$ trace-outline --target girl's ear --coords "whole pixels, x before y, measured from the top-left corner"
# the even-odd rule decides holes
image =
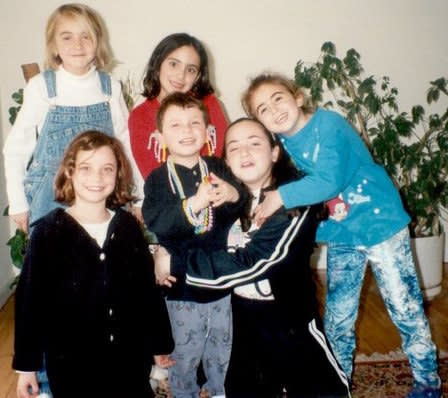
[[[296,99],[296,103],[298,107],[298,108],[302,108],[304,104],[304,98],[303,94],[299,93],[298,95],[297,93]]]
[[[280,147],[277,145],[275,145],[273,149],[272,147],[272,159],[273,163],[276,163],[279,157],[280,153]]]

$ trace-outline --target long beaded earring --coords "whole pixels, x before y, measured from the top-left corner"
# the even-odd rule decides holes
[[[216,148],[217,137],[216,136],[216,128],[212,125],[208,125],[207,130],[207,142],[208,155],[211,156],[215,154]]]
[[[167,148],[165,144],[163,144],[162,147],[162,162],[165,163],[167,159]]]
[[[159,163],[161,162],[161,158],[162,148],[159,142],[158,136],[161,134],[156,130],[150,134],[148,142],[148,150],[152,150],[151,149],[154,144],[154,156]]]

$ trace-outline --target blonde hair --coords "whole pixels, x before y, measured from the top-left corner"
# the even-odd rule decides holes
[[[251,80],[249,86],[243,94],[241,101],[243,108],[248,116],[256,118],[255,112],[251,107],[251,100],[254,93],[257,89],[266,84],[270,84],[279,85],[283,87],[295,97],[293,98],[303,97],[303,102],[302,109],[304,113],[309,114],[313,113],[315,111],[315,107],[310,99],[306,96],[304,92],[300,87],[296,85],[294,81],[284,76],[279,74],[264,73],[257,76]]]
[[[86,23],[89,32],[96,47],[95,65],[100,71],[108,68],[112,61],[112,54],[105,37],[105,29],[99,15],[91,8],[86,5],[77,3],[65,4],[57,8],[50,16],[47,23],[45,35],[46,42],[45,59],[44,64],[45,68],[57,69],[62,62],[61,58],[57,53],[55,41],[55,34],[57,25],[62,18],[80,19]]]

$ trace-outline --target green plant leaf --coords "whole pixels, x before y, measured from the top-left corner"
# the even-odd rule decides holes
[[[364,101],[365,105],[368,109],[373,115],[376,115],[380,109],[380,101],[378,97],[373,93],[369,93],[366,97]]]
[[[373,76],[369,76],[369,77],[361,81],[359,85],[357,90],[359,95],[362,96],[366,94],[372,94],[374,91],[374,87],[375,89],[376,82]]]
[[[425,112],[424,108],[420,105],[417,105],[413,107],[411,111],[412,116],[412,120],[414,123],[418,123],[422,121],[424,116]]]
[[[360,76],[360,75],[363,71],[363,69],[359,61],[360,61],[360,55],[356,50],[352,49],[348,50],[346,55],[343,61],[345,65],[348,72],[348,75],[353,78],[356,77]]]
[[[14,101],[15,102],[20,105],[24,104],[23,103],[23,89],[19,89],[18,91],[13,93],[12,96],[11,96]]]
[[[9,111],[9,121],[11,125],[13,125],[16,119],[18,113],[20,109],[19,107],[10,107],[8,111]]]
[[[442,127],[442,120],[441,120],[439,115],[437,114],[431,114],[429,118],[429,127],[434,130],[438,129]]]
[[[19,281],[20,275],[17,275],[9,286],[10,289],[12,289],[17,285]]]
[[[21,230],[17,229],[14,236],[7,241],[7,245],[10,246],[10,253],[11,259],[13,263],[17,268],[22,269],[25,254],[28,241],[28,236]]]
[[[335,45],[331,42],[326,42],[322,45],[321,50],[324,53],[335,55],[336,53],[336,49]]]
[[[412,236],[427,235],[439,232],[441,227],[439,207],[448,205],[448,106],[438,113],[427,116],[423,105],[415,105],[408,113],[400,109],[398,97],[398,89],[392,85],[389,76],[377,77],[370,75],[365,76],[360,54],[354,49],[348,50],[342,61],[337,55],[336,46],[331,42],[325,42],[321,48],[321,53],[317,61],[313,63],[298,61],[295,68],[295,81],[299,86],[307,88],[314,103],[321,106],[324,96],[326,101],[323,106],[337,105],[337,109],[355,126],[371,151],[375,160],[383,165],[398,187],[405,206],[412,218],[411,229]],[[439,100],[442,95],[448,96],[448,81],[444,76],[432,81],[424,99],[429,104]]]
[[[446,78],[442,77],[430,82],[431,86],[433,86],[433,88],[436,88],[442,92],[446,95],[448,95],[448,81]]]

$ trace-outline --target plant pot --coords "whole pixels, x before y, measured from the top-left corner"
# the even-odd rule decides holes
[[[411,245],[417,270],[424,299],[431,300],[441,293],[442,289],[443,267],[444,245],[444,236],[443,234],[439,236],[426,237],[411,239]]]

